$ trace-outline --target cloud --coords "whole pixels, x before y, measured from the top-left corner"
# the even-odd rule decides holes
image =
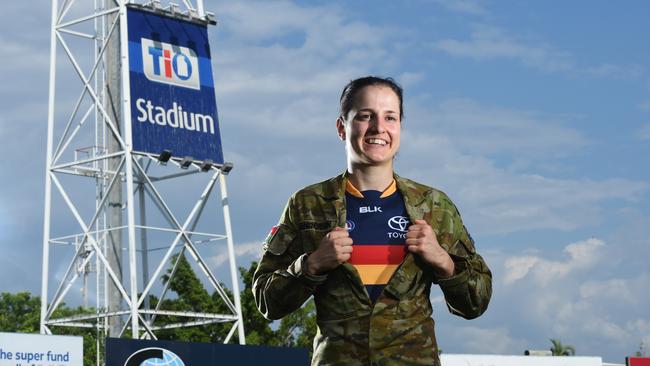
[[[567,177],[559,178],[541,175],[539,168],[580,151],[591,143],[579,131],[564,126],[567,117],[547,115],[533,111],[526,111],[481,104],[469,99],[458,98],[445,100],[433,106],[427,98],[411,101],[409,117],[404,124],[402,140],[409,143],[402,146],[396,161],[397,172],[422,182],[426,182],[446,191],[458,204],[471,231],[480,235],[542,229],[572,230],[601,222],[605,218],[602,206],[615,200],[637,202],[650,187],[646,182],[614,178],[599,181]]]
[[[258,260],[262,253],[262,244],[263,240],[258,241],[243,243],[238,243],[234,245],[235,256],[239,266],[244,265],[241,262],[242,259],[251,259],[248,257],[254,257],[254,260]],[[225,249],[222,252],[209,258],[209,262],[215,267],[220,267],[228,261],[228,253]]]
[[[440,339],[440,346],[444,353],[456,353],[460,352],[474,354],[512,354],[514,350],[518,350],[515,354],[522,352],[527,346],[526,341],[520,338],[516,338],[512,337],[508,328],[502,326],[493,328],[472,326],[462,326],[458,327],[441,327],[438,333],[446,335]],[[457,345],[462,345],[462,352],[460,347]]]
[[[631,80],[638,79],[644,75],[645,71],[643,67],[639,65],[626,65],[624,66],[607,63],[597,66],[588,67],[581,71],[586,74],[599,77],[606,77],[620,79],[624,79]]]
[[[469,40],[445,39],[435,42],[435,48],[457,57],[466,57],[478,60],[487,60],[503,58],[517,60],[528,66],[546,71],[565,71],[573,68],[573,62],[571,56],[566,52],[557,49],[547,44],[538,42],[534,44],[527,44],[532,42],[519,39],[508,35],[505,30],[495,26],[485,25],[475,25]]]
[[[637,106],[638,109],[645,111],[650,111],[650,100],[648,100],[646,101],[640,102]]]
[[[413,119],[428,120],[434,125],[437,135],[446,137],[463,152],[484,156],[493,156],[497,154],[511,154],[521,157],[535,158],[541,156],[546,159],[550,157],[565,155],[588,145],[589,141],[580,131],[564,126],[576,116],[548,115],[538,111],[520,110],[499,106],[482,104],[469,98],[450,98],[442,101],[433,109],[416,105]]]
[[[487,13],[487,10],[483,6],[480,1],[470,0],[434,0],[433,2],[437,4],[442,6],[448,10],[454,12],[473,15],[483,15]]]
[[[645,124],[638,130],[637,135],[637,137],[638,139],[646,141],[646,140],[650,140],[650,122]]]
[[[545,287],[553,281],[561,280],[568,275],[577,271],[585,270],[590,268],[597,263],[600,257],[600,248],[604,245],[603,241],[595,238],[591,238],[583,241],[572,243],[566,246],[563,251],[568,255],[568,259],[557,261],[544,259],[537,256],[515,256],[505,261],[506,274],[504,280],[506,284],[511,284],[516,281],[523,279],[529,275],[533,277],[540,286]]]
[[[542,247],[521,248],[523,254],[512,255],[507,252],[499,252],[486,255],[495,275],[493,301],[488,312],[485,327],[496,326],[504,321],[514,326],[509,328],[513,338],[523,334],[530,343],[545,342],[550,338],[560,338],[566,343],[576,346],[579,354],[597,354],[611,360],[613,354],[623,355],[632,353],[638,343],[647,337],[648,324],[646,319],[647,307],[650,296],[645,290],[650,284],[650,276],[645,267],[638,272],[630,272],[629,261],[612,261],[612,247],[621,246],[619,253],[633,250],[625,240],[605,245],[604,240],[592,238],[565,245],[560,258],[549,249],[556,246],[551,242]],[[602,343],[610,344],[607,352],[602,351]]]

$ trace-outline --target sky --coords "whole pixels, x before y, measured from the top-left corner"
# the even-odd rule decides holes
[[[219,25],[209,28],[225,160],[235,163],[227,181],[238,264],[244,266],[259,257],[264,236],[277,221],[288,197],[302,186],[336,175],[345,169],[345,153],[335,128],[340,91],[349,80],[364,75],[392,76],[405,88],[402,146],[394,165],[399,174],[445,191],[455,202],[478,248],[494,274],[494,294],[488,310],[480,319],[469,321],[449,315],[438,289],[431,292],[439,342],[445,353],[523,354],[524,349],[549,349],[551,337],[575,346],[578,355],[601,356],[606,361],[623,363],[624,357],[638,351],[641,343],[650,349],[650,143],[650,4],[644,1],[577,0],[572,2],[460,0],[362,1],[205,1],[205,8],[215,13]],[[48,85],[50,7],[9,1],[0,16],[0,46],[3,72],[0,76],[0,152],[5,158],[0,183],[0,292],[40,291]],[[64,75],[59,97],[72,104],[79,92]],[[218,271],[227,267],[223,255],[213,254],[208,261]],[[55,208],[54,217],[68,215],[63,208]]]

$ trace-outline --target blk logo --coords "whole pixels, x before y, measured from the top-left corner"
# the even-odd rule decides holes
[[[163,42],[155,41],[141,37],[141,44],[144,73],[148,80],[199,90],[200,85],[198,57],[192,49]]]
[[[381,207],[379,206],[361,206],[359,209],[359,213],[364,214],[362,213],[367,213],[382,212]]]

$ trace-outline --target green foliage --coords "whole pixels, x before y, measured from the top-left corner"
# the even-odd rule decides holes
[[[575,355],[576,351],[574,346],[570,345],[563,345],[559,339],[550,339],[552,346],[550,349],[552,353],[553,356],[571,356]]]
[[[0,294],[0,330],[7,332],[30,333],[38,333],[40,328],[40,297],[33,297],[29,292],[22,292],[14,294],[4,292]]]

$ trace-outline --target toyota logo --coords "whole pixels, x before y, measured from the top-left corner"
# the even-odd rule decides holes
[[[406,232],[409,225],[410,221],[408,217],[400,216],[393,216],[395,217],[391,217],[388,221],[388,225],[391,229],[402,232]]]

